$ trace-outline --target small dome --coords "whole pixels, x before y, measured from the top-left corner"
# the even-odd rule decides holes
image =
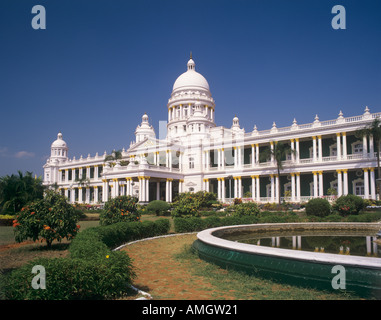
[[[62,139],[62,134],[60,131],[57,136],[57,140],[54,141],[51,146],[53,148],[66,148],[67,146],[66,142]]]
[[[191,89],[196,90],[204,90],[209,91],[209,85],[206,79],[199,73],[195,71],[195,63],[193,59],[192,58],[188,61],[187,66],[187,71],[180,75],[176,80],[173,86],[173,90],[172,92],[183,90],[187,90]]]

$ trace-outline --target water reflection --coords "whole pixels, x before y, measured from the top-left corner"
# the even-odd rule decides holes
[[[245,232],[247,233],[225,234],[223,237],[224,239],[236,241],[243,243],[279,248],[288,249],[309,251],[313,252],[330,253],[345,255],[349,255],[373,257],[377,257],[381,256],[381,248],[375,241],[377,236],[356,233],[354,234],[339,234],[341,235],[322,233],[324,234],[304,234],[298,235],[282,234],[274,236],[264,235],[259,236]]]

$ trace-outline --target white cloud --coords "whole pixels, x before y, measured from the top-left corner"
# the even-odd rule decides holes
[[[17,152],[14,156],[14,157],[19,158],[30,158],[35,156],[36,155],[32,152],[22,151]]]

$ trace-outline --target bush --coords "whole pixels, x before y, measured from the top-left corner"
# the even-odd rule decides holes
[[[173,204],[172,217],[193,217],[197,216],[197,217],[201,216],[200,210],[205,209],[212,208],[212,206],[216,204],[216,195],[211,192],[200,191],[195,193],[189,192],[180,193],[176,198]]]
[[[237,217],[252,215],[257,215],[259,212],[260,211],[256,203],[252,202],[248,202],[246,203],[242,203],[235,205],[234,205],[232,214],[234,215],[232,216],[239,216]]]
[[[16,217],[16,218],[13,222],[16,242],[21,242],[28,239],[46,241],[48,247],[51,247],[52,242],[55,240],[61,241],[64,237],[68,240],[73,239],[79,230],[80,226],[76,224],[78,221],[78,216],[73,206],[67,202],[65,197],[48,189],[44,198],[32,203],[22,208],[20,213]]]
[[[167,215],[170,209],[170,204],[165,201],[161,200],[154,200],[150,202],[149,202],[147,206],[146,207],[147,212],[156,214],[158,216],[162,216]]]
[[[258,224],[259,223],[286,223],[297,222],[301,222],[301,220],[297,214],[293,212],[286,212],[288,213],[280,212],[282,213],[276,212],[272,212],[264,211],[259,214]]]
[[[333,206],[333,209],[337,211],[340,215],[344,216],[351,215],[357,215],[365,206],[364,200],[360,197],[352,194],[348,194],[340,197],[336,200]]]
[[[107,299],[120,296],[129,291],[129,285],[135,275],[131,260],[124,251],[111,251],[111,248],[126,242],[168,233],[171,222],[167,219],[159,219],[154,222],[150,221],[140,222],[122,222],[109,225],[89,228],[79,233],[69,246],[69,256],[64,258],[46,259],[40,259],[33,261],[14,271],[4,281],[2,293],[8,299],[18,299],[22,300],[39,299],[53,300],[82,299]],[[34,276],[31,272],[33,265],[42,265],[46,271],[46,290],[37,290],[32,288],[31,283]]]
[[[135,275],[132,267],[131,260],[124,252],[110,252],[108,254],[96,259],[74,259],[70,258],[38,259],[31,262],[12,272],[5,282],[4,288],[6,299],[15,300],[68,300],[91,299],[103,299],[116,297],[128,292],[128,287]],[[40,265],[44,267],[46,272],[46,289],[42,290],[37,290],[31,287],[32,280],[35,275],[31,271],[34,265]]]
[[[103,212],[101,212],[100,217],[100,225],[108,225],[119,222],[138,221],[140,220],[140,214],[137,209],[137,204],[138,200],[136,197],[126,196],[118,196],[106,202],[104,208]]]
[[[310,200],[309,200],[305,207],[306,212],[307,216],[311,216],[324,217],[328,216],[331,212],[332,209],[330,204],[328,200],[320,198],[315,198]]]

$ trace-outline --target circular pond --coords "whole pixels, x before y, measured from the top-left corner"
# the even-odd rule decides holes
[[[288,224],[259,224],[223,227],[208,229],[198,233],[198,238],[193,245],[202,259],[218,264],[222,267],[234,269],[288,283],[325,289],[334,289],[333,282],[339,283],[341,288],[346,290],[374,296],[381,299],[381,268],[380,247],[375,240],[381,226],[377,223],[290,223]],[[336,266],[341,266],[341,275],[337,270]]]

